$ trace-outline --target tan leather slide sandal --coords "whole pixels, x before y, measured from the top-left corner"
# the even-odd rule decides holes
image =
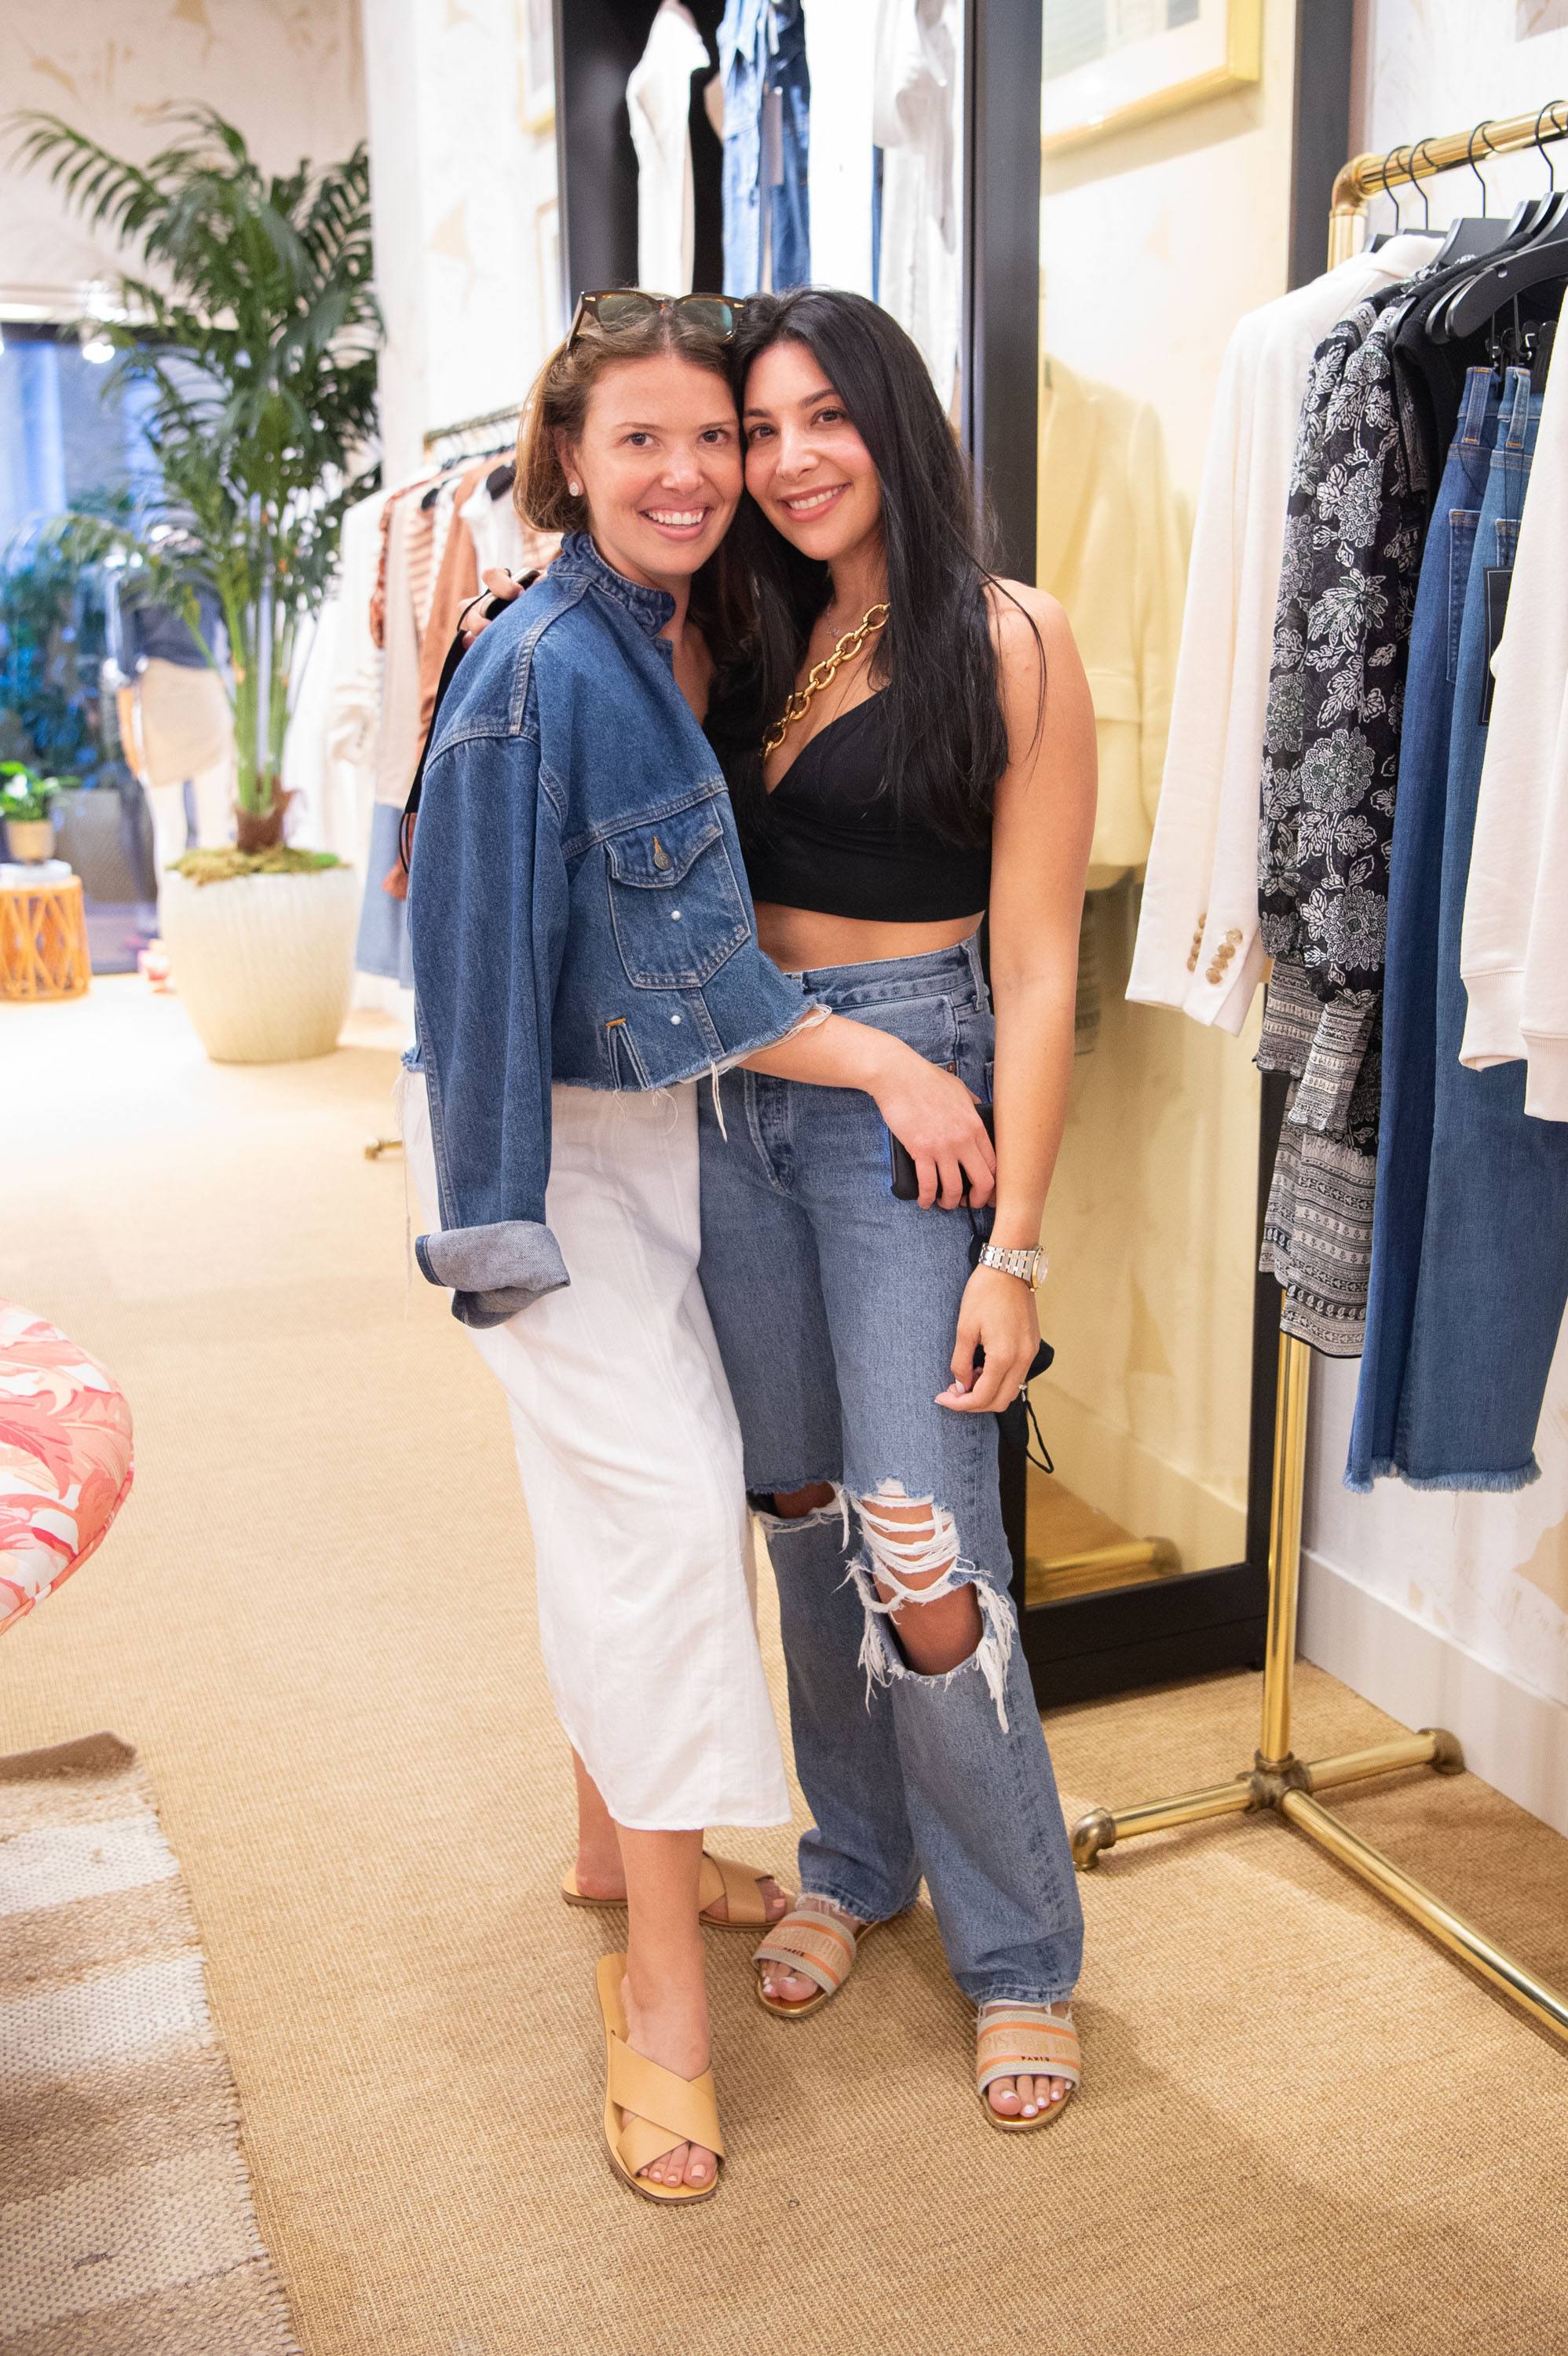
[[[796,1907],[770,1927],[767,1937],[753,1950],[752,1963],[776,1962],[790,1973],[816,1981],[818,1994],[795,2002],[782,2001],[766,1995],[760,1974],[754,1979],[757,1998],[763,2009],[780,2019],[801,2019],[816,2012],[840,1991],[853,1966],[861,1943],[881,1924],[869,1922],[857,1933],[846,1919]]]
[[[699,1920],[709,1928],[754,1932],[767,1927],[769,1918],[760,1885],[768,1870],[703,1852],[699,1892]],[[624,1899],[595,1899],[578,1890],[574,1874],[569,1871],[561,1882],[561,1897],[567,1905],[595,1911],[612,1911],[624,1906]],[[709,1910],[722,1898],[728,1908],[725,1916],[716,1916]]]
[[[623,1953],[602,1956],[596,1971],[597,1992],[605,2030],[607,2073],[603,2128],[612,2169],[641,2198],[663,2204],[692,2204],[709,2200],[719,2188],[724,2157],[712,2072],[687,2081],[630,2048],[620,1988],[627,1960]],[[715,2152],[720,2165],[713,2183],[701,2187],[656,2185],[637,2173],[683,2141]]]
[[[1071,2019],[1059,2018],[1046,2006],[1001,2003],[983,2008],[977,2019],[976,2093],[989,2125],[1007,2132],[1034,2132],[1050,2125],[1069,2107],[1073,2093],[1044,2104],[1033,2118],[998,2115],[987,2099],[987,2088],[999,2078],[1021,2075],[1065,2080],[1074,2092],[1083,2081],[1080,2040]]]

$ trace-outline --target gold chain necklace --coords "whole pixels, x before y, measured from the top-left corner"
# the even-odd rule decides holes
[[[840,667],[859,655],[869,637],[884,627],[890,615],[890,605],[883,603],[869,606],[860,623],[839,638],[831,654],[811,668],[804,686],[793,692],[782,716],[763,739],[763,753],[765,760],[783,744],[791,728],[805,714],[814,698],[830,683]]]

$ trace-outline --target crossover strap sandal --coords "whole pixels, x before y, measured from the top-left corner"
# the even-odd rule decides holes
[[[1062,2080],[1074,2091],[1082,2083],[1081,2044],[1070,2015],[1064,2019],[1052,2012],[1049,2006],[999,2002],[982,2007],[977,2020],[976,2091],[986,2116],[992,2126],[1009,2132],[1032,2132],[1049,2126],[1064,2112],[1072,2098],[1072,2092],[1057,2100],[1044,2102],[1034,2117],[998,2115],[987,2099],[987,2089],[998,2079],[1021,2075]]]
[[[819,1993],[800,2001],[785,2001],[767,1995],[760,1974],[755,1980],[756,1996],[763,2009],[782,2019],[802,2019],[820,2008],[840,1991],[853,1966],[861,1943],[881,1924],[872,1922],[858,1930],[839,1913],[828,1914],[797,1905],[770,1928],[767,1937],[753,1950],[752,1964],[776,1963],[791,1973],[815,1981]]]
[[[691,2204],[709,2200],[717,2190],[725,2160],[712,2072],[688,2081],[631,2049],[620,1989],[627,1960],[623,1953],[602,1956],[595,1977],[605,2032],[607,2073],[603,2131],[611,2168],[639,2197],[662,2204]],[[715,2153],[720,2166],[713,2183],[700,2187],[658,2185],[637,2173],[680,2143],[692,2143]]]
[[[754,1931],[766,1928],[770,1920],[761,1884],[769,1877],[766,1869],[703,1851],[699,1890],[699,1919],[706,1926],[722,1930]],[[560,1885],[563,1901],[571,1906],[596,1911],[610,1911],[624,1907],[624,1899],[594,1898],[579,1890],[573,1871],[567,1873]],[[727,1912],[720,1916],[709,1911],[722,1899]]]

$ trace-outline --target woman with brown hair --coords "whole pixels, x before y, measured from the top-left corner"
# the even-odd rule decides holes
[[[722,2153],[711,2079],[699,1922],[703,1825],[784,1822],[788,1800],[755,1637],[739,1434],[698,1279],[697,1078],[735,1065],[870,1096],[930,1188],[988,1199],[994,1159],[968,1088],[888,1034],[830,1014],[760,952],[724,782],[702,731],[723,594],[713,561],[741,497],[741,432],[726,369],[734,310],[718,299],[622,293],[583,298],[571,333],[537,380],[521,426],[517,498],[531,524],[568,532],[560,556],[466,656],[443,704],[427,758],[409,898],[419,1025],[405,1133],[430,1227],[415,1249],[506,1387],[534,1534],[541,1643],[553,1700],[575,1754],[585,1826],[612,1828],[628,1908],[627,1954],[603,1958],[598,1979],[610,2061],[604,2128],[613,2168],[643,2195],[668,2202],[709,2197]]]

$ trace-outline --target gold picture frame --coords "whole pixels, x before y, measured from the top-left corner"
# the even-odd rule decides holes
[[[1181,25],[1124,32],[1121,41],[1056,77],[1051,74],[1051,10],[1058,6],[1083,15],[1084,0],[1044,0],[1047,15],[1046,77],[1042,88],[1042,151],[1049,155],[1069,152],[1261,80],[1264,0],[1191,0],[1196,14]],[[1140,0],[1101,0],[1106,19],[1136,20]]]

